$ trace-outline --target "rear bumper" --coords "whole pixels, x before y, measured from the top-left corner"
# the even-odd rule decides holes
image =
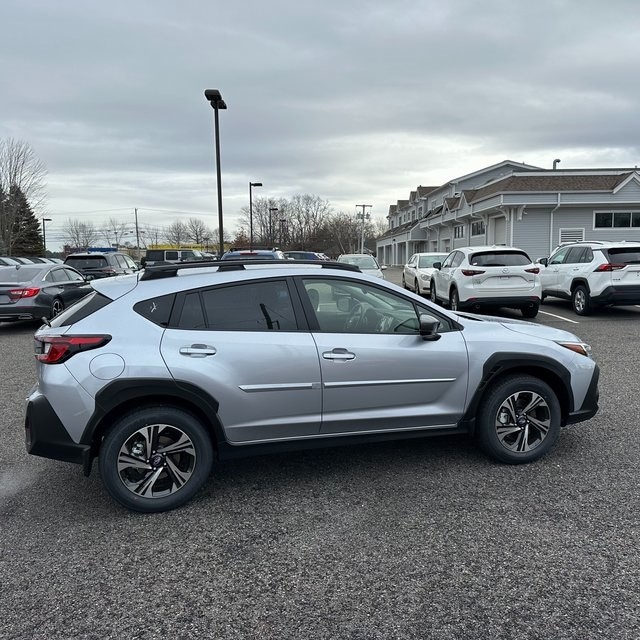
[[[90,446],[74,442],[44,395],[36,393],[27,398],[25,412],[25,445],[28,453],[34,455],[83,465],[86,469],[90,462]]]
[[[516,308],[529,307],[540,304],[540,298],[537,296],[513,296],[509,297],[473,297],[466,300],[460,300],[458,305],[460,309],[476,309],[486,307],[501,307]]]
[[[623,305],[640,304],[640,283],[639,285],[621,286],[610,286],[604,289],[600,294],[591,296],[591,300],[597,304],[606,304]]]

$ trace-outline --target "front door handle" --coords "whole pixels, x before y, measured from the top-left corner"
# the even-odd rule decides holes
[[[179,351],[181,355],[186,355],[192,357],[200,357],[200,358],[216,354],[216,350],[213,346],[202,344],[193,344],[187,347],[181,347]]]
[[[343,348],[334,348],[333,350],[324,352],[321,354],[324,359],[336,361],[346,361],[355,359],[355,354]]]

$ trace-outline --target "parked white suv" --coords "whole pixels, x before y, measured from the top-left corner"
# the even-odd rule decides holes
[[[541,267],[542,298],[552,296],[571,300],[573,309],[577,315],[588,315],[596,305],[613,305],[640,304],[640,243],[620,241],[583,241],[560,246],[550,257],[539,260]]]
[[[442,264],[434,263],[435,270],[431,280],[430,297],[433,302],[441,302],[450,305],[451,310],[468,309],[475,311],[489,307],[519,308],[525,318],[533,318],[537,315],[541,298],[540,267],[533,264],[527,253],[518,248],[502,246],[480,246],[455,249],[446,258]]]
[[[417,294],[421,295],[430,293],[431,280],[433,272],[435,271],[434,262],[443,262],[448,255],[445,253],[426,253],[414,253],[404,267],[402,278],[402,286],[407,289],[413,290]]]

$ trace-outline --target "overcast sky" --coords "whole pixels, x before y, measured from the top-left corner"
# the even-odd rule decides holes
[[[69,217],[93,221],[98,226],[110,217],[133,222],[133,207],[138,207],[140,224],[168,225],[179,217],[201,216],[213,229],[217,226],[213,112],[203,95],[204,88],[219,88],[229,109],[220,113],[221,160],[225,229],[235,231],[239,210],[248,204],[248,181],[264,183],[254,196],[280,198],[308,192],[329,201],[336,211],[355,212],[355,204],[372,204],[371,215],[384,220],[390,205],[420,185],[436,185],[508,158],[550,169],[554,158],[561,158],[560,168],[633,166],[640,163],[639,120],[640,1],[634,0],[483,0],[298,0],[294,1],[150,0],[1,0],[0,5],[0,136],[28,142],[48,167],[47,238],[55,246],[58,231]]]

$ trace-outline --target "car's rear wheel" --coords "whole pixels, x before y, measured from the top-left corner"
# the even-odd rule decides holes
[[[534,318],[537,316],[539,309],[539,304],[533,304],[521,308],[521,312],[524,318]]]
[[[561,412],[560,405],[556,395],[549,385],[534,376],[520,375],[497,383],[490,391],[480,406],[477,416],[477,424],[476,437],[481,448],[492,457],[500,461],[512,464],[531,462],[541,457],[553,446],[560,432]]]
[[[210,438],[200,421],[188,412],[173,406],[160,405],[131,412],[120,418],[105,437],[99,455],[100,471],[105,487],[114,499],[130,509],[143,512],[159,512],[174,509],[188,502],[207,480],[213,463],[213,450]]]
[[[64,304],[61,299],[56,298],[52,302],[50,310],[49,317],[51,319],[61,313],[64,309]]]
[[[573,290],[572,297],[572,306],[575,314],[584,316],[589,315],[592,311],[592,305],[589,293],[584,285],[579,285]]]
[[[449,305],[451,310],[454,311],[458,311],[459,307],[459,295],[456,289],[454,289],[450,292],[449,301]]]

